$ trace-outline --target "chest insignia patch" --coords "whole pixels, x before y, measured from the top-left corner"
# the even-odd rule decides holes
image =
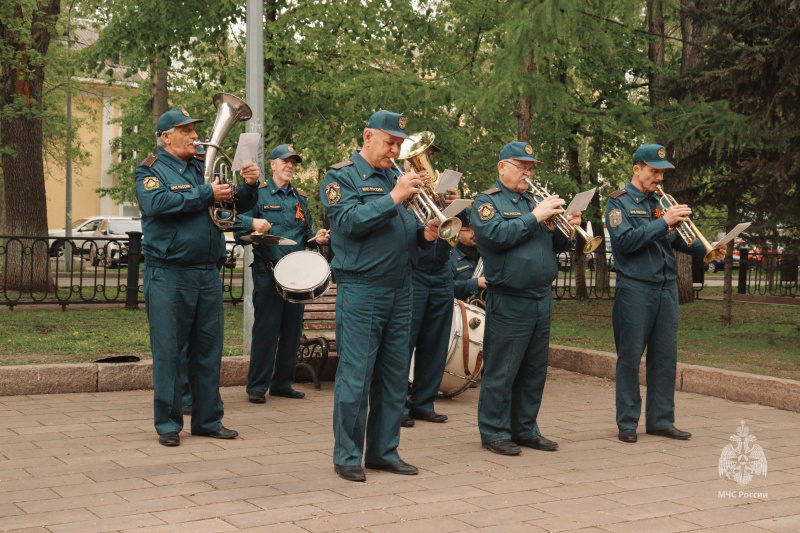
[[[646,215],[648,214],[647,211],[643,210],[630,210],[630,214],[633,215]]]
[[[337,182],[334,182],[329,184],[326,188],[326,197],[330,205],[335,205],[341,199],[341,195],[340,186]]]
[[[380,187],[362,187],[362,192],[379,192],[383,193],[384,189]]]
[[[150,176],[143,179],[143,186],[146,191],[155,190],[160,186],[160,182],[158,178],[154,176]]]
[[[478,213],[481,220],[484,221],[489,220],[494,217],[495,212],[494,207],[491,203],[483,203],[478,209]]]
[[[622,221],[621,210],[616,209],[609,212],[609,223],[611,227],[616,227],[620,225]]]
[[[653,214],[656,219],[661,218],[664,216],[664,212],[659,209],[660,208],[656,208],[653,210]]]
[[[282,206],[280,205],[263,205],[262,208],[264,210],[276,211],[277,210],[282,210]]]
[[[503,215],[506,216],[521,216],[521,212],[503,212]]]
[[[459,272],[464,270],[470,268],[470,265],[463,265],[465,266],[458,267],[457,270]]]
[[[174,185],[169,187],[170,191],[181,190],[190,189],[192,185],[187,184],[184,184],[180,185]]]

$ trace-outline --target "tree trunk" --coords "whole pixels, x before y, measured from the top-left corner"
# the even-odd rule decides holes
[[[581,238],[576,236],[576,248],[573,254],[572,269],[576,287],[576,297],[581,300],[588,298],[588,294],[585,274],[586,270],[586,261],[582,249],[585,244]],[[570,145],[567,154],[567,159],[569,167],[569,177],[577,184],[581,185],[581,174],[579,160],[579,149],[577,136],[580,130],[580,124],[574,124],[570,141]]]
[[[13,236],[46,237],[42,242],[29,239],[16,239],[6,242],[6,269],[5,288],[28,292],[39,292],[50,288],[49,278],[47,209],[43,163],[42,92],[44,81],[44,62],[40,59],[46,56],[51,38],[51,29],[60,14],[60,0],[50,0],[46,3],[39,3],[30,17],[30,37],[35,49],[20,55],[9,65],[3,65],[0,81],[0,108],[11,110],[23,107],[24,113],[4,113],[0,121],[1,142],[3,146],[12,150],[15,154],[3,153],[1,161],[3,172],[4,201],[0,207],[6,218],[6,231]],[[28,42],[0,21],[0,38],[5,46],[22,51],[29,50]],[[14,8],[17,18],[25,18],[22,8],[18,3]]]
[[[665,54],[665,27],[663,13],[663,0],[647,0],[647,16],[648,30],[651,35],[648,50],[648,56],[653,65],[653,69],[650,74],[649,85],[649,93],[650,105],[657,110],[666,106],[667,100],[667,93],[664,80]],[[659,122],[660,116],[657,112],[655,126],[658,131],[663,131],[667,128]]]
[[[517,140],[523,142],[530,142],[531,118],[531,99],[529,95],[522,95],[519,100],[518,112],[517,116],[518,120],[518,131]],[[524,70],[527,76],[532,73],[533,63],[533,49],[526,59]]]
[[[151,65],[152,95],[152,118],[154,131],[157,131],[157,121],[160,116],[169,110],[168,93],[168,74],[167,69],[162,66],[160,57],[156,56]]]

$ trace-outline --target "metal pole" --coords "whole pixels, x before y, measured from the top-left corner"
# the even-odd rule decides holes
[[[246,100],[253,113],[252,118],[246,122],[246,131],[261,134],[259,146],[256,152],[256,162],[260,169],[262,179],[265,179],[264,148],[264,58],[263,25],[264,25],[263,0],[247,0],[246,15]],[[252,296],[253,286],[252,273],[250,266],[253,260],[252,245],[245,246],[244,259],[243,287],[244,301],[243,328],[243,355],[249,357],[251,352],[252,330],[254,319],[254,310]]]
[[[67,123],[66,146],[67,153],[66,166],[65,224],[64,262],[67,270],[71,272],[73,263],[72,256],[72,162],[71,151],[72,129],[72,98],[71,90],[72,84],[71,67],[68,72],[67,93]],[[71,64],[71,46],[72,42],[71,31],[71,12],[76,0],[72,0],[68,12],[68,23],[66,32],[68,49],[68,60]]]

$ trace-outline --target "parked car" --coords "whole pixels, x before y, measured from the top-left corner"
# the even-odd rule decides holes
[[[724,260],[714,260],[706,264],[706,271],[709,273],[716,273],[714,272],[724,271]],[[739,268],[740,256],[738,249],[734,248],[732,262],[732,266],[735,270]]]
[[[91,216],[74,221],[72,225],[72,241],[74,245],[73,253],[79,255],[85,252],[89,252],[88,246],[84,247],[85,237],[94,237],[96,231],[103,220],[131,220],[131,217]],[[58,257],[62,256],[64,251],[66,238],[66,230],[63,228],[49,231],[49,247],[51,257]]]
[[[95,246],[90,246],[89,256],[92,266],[102,265],[112,268],[127,264],[128,252],[128,237],[127,232],[135,231],[142,232],[141,218],[116,217],[112,219],[106,219],[100,223],[92,236],[96,238],[94,242]],[[101,239],[108,236],[109,240]]]

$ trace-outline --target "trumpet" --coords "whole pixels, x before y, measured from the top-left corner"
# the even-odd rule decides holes
[[[423,188],[420,188],[418,193],[413,197],[403,202],[406,209],[410,209],[419,221],[424,225],[435,218],[441,223],[438,229],[438,237],[454,246],[453,239],[457,244],[457,238],[462,225],[461,221],[455,217],[447,218],[441,211],[433,200],[428,195]],[[394,159],[391,160],[397,170],[403,175],[406,174],[399,167]]]
[[[467,303],[485,309],[486,307],[485,296],[486,298],[486,289],[481,289],[477,295],[472,296],[467,299]],[[482,258],[479,258],[474,271],[473,275],[470,277],[473,279],[478,279],[484,275],[484,269],[483,262]]]
[[[573,239],[576,233],[580,235],[586,243],[581,251],[585,254],[590,253],[596,249],[604,239],[601,237],[592,237],[584,230],[579,225],[571,224],[563,214],[552,215],[548,220],[552,222],[569,240]],[[543,187],[538,187],[533,184],[530,179],[524,178],[527,183],[532,187],[532,191],[536,205],[540,204],[536,199],[537,195],[543,199],[553,196]]]
[[[221,148],[223,141],[237,121],[248,121],[252,116],[251,109],[244,101],[233,95],[226,93],[217,93],[213,98],[213,103],[218,112],[209,141],[193,141],[194,146],[206,146],[206,153],[204,171],[204,183],[210,184],[219,177],[219,184],[230,183],[233,197],[229,202],[217,202],[212,206],[208,208],[213,223],[223,231],[229,231],[235,222],[236,214],[236,172],[230,170],[233,163],[231,159],[225,155]]]
[[[716,250],[704,237],[690,219],[686,222],[677,222],[672,232],[677,231],[680,236],[688,246],[692,246],[698,239],[706,251],[703,261],[706,263],[713,261],[716,255]],[[659,204],[665,213],[671,207],[679,205],[677,201],[670,195],[665,193],[658,185],[656,189],[660,197]]]

